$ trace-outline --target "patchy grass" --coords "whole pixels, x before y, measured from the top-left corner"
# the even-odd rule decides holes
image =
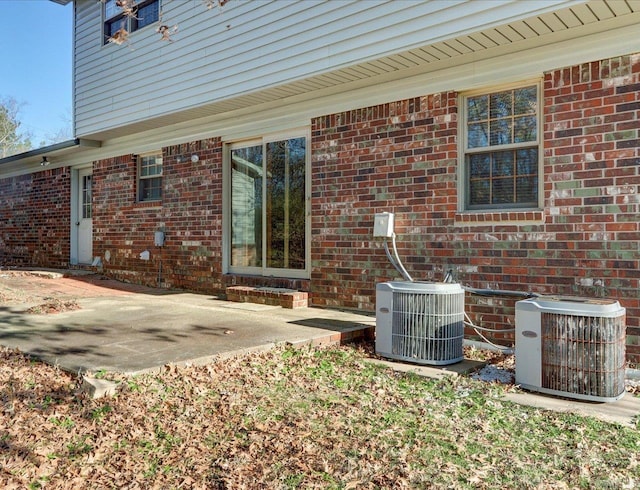
[[[92,401],[75,392],[76,378],[8,350],[0,351],[0,486],[4,488],[328,488],[633,488],[640,485],[640,435],[637,430],[569,414],[552,413],[511,404],[500,399],[506,388],[465,378],[449,378],[439,381],[398,374],[368,362],[364,351],[352,346],[322,350],[279,349],[193,368],[166,367],[162,372],[126,378],[104,375],[120,382],[116,397]]]

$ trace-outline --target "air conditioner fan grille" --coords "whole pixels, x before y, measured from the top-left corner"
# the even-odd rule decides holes
[[[422,294],[394,292],[393,301],[392,340],[392,352],[394,356],[419,360],[434,364],[449,364],[463,359],[464,315],[464,292],[453,294]]]
[[[624,315],[612,318],[569,315],[553,313],[542,313],[541,323],[542,335],[542,387],[558,391],[600,397],[617,397],[624,391],[625,359],[625,336],[626,332]]]

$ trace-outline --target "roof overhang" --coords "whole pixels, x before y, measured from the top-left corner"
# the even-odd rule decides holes
[[[81,152],[100,147],[101,141],[80,138],[76,138],[22,153],[13,155],[0,159],[0,174],[11,173],[9,174],[24,173],[26,169],[37,167],[37,165],[58,167],[64,166],[64,162],[68,157],[73,156]]]
[[[72,2],[72,0],[50,0],[51,2],[56,3],[62,5],[66,5]]]

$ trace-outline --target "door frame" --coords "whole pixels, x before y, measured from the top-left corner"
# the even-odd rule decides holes
[[[72,168],[71,178],[70,209],[70,265],[90,265],[91,262],[87,263],[80,263],[79,258],[79,231],[77,223],[79,223],[80,217],[79,201],[80,197],[80,175],[82,171],[91,170],[93,165],[89,164],[84,165]]]

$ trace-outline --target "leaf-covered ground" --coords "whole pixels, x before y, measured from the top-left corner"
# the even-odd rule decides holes
[[[63,294],[51,287],[56,284],[54,280],[30,271],[8,270],[0,270],[0,303],[4,306],[27,306],[25,313],[32,314],[53,314],[81,309],[76,299],[81,295],[76,288],[72,297]]]
[[[0,488],[162,488],[248,488],[637,488],[640,484],[640,434],[635,430],[569,414],[556,414],[510,404],[501,400],[502,386],[460,377],[437,381],[395,373],[367,361],[367,352],[355,345],[324,350],[298,350],[282,348],[196,367],[167,367],[160,373],[114,378],[119,384],[115,397],[92,400],[76,391],[77,378],[8,349],[0,350]]]

